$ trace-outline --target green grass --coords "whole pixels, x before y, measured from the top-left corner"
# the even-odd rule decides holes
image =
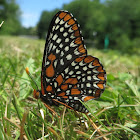
[[[91,123],[85,114],[80,113],[78,114],[71,110],[67,109],[63,106],[57,107],[51,107],[57,112],[60,117],[55,116],[45,107],[41,101],[33,98],[32,93],[35,86],[29,78],[25,72],[25,67],[29,67],[30,71],[33,75],[39,87],[40,87],[40,74],[41,70],[42,58],[44,47],[45,41],[34,40],[16,37],[6,36],[0,36],[0,140],[9,140],[22,138],[32,140],[41,138],[44,129],[44,139],[57,139],[59,140],[64,139],[66,140],[70,139],[75,140],[80,139],[98,139],[100,136],[95,130]],[[102,95],[100,99],[90,101],[86,103],[92,115],[90,117],[92,121],[96,124],[99,129],[106,137],[110,139],[114,140],[124,139],[122,140],[140,139],[140,69],[140,65],[139,56],[135,55],[122,54],[116,51],[102,51],[95,49],[89,48],[88,52],[94,56],[98,57],[105,67],[107,74],[107,87],[105,91]],[[78,120],[79,116],[84,116],[87,122],[88,126],[87,128],[84,123],[79,124]],[[44,114],[44,120],[41,115],[40,110],[42,110]]]

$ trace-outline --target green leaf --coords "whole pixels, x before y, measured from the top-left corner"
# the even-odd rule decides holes
[[[30,83],[30,79],[26,72],[27,71],[24,71],[20,81],[20,90],[19,95],[20,99],[25,99],[29,94],[30,89],[31,91]],[[31,74],[33,72],[34,68],[34,60],[31,58],[30,58],[27,63],[25,68],[28,67]]]

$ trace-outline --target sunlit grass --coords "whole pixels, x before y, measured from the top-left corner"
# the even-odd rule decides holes
[[[25,68],[28,66],[30,71],[33,75],[39,87],[40,87],[40,76],[42,61],[42,59],[45,41],[41,40],[43,41],[22,38],[18,37],[4,36],[0,36],[0,140],[5,140],[22,138],[27,139],[38,139],[42,137],[42,132],[44,128],[44,139],[67,139],[96,139],[103,136],[98,134],[89,120],[84,114],[80,113],[78,114],[71,110],[66,109],[62,106],[58,107],[51,107],[57,112],[60,117],[55,116],[51,113],[46,108],[40,100],[35,100],[32,95],[33,88],[36,88],[25,72]],[[95,49],[90,47],[88,50],[89,54],[98,57],[104,65],[107,72],[107,87],[101,98],[95,101],[90,101],[86,103],[92,115],[90,116],[91,120],[95,123],[104,136],[110,139],[116,140],[121,139],[140,139],[140,67],[139,56],[135,55],[122,54],[116,51],[103,51]],[[80,116],[84,116],[87,125],[84,124],[77,121]],[[44,120],[42,117],[40,110],[42,110],[44,115]]]

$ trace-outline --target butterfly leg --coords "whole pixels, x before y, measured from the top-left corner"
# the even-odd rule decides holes
[[[60,117],[50,106],[44,103],[44,106],[50,110],[53,114],[59,117]]]

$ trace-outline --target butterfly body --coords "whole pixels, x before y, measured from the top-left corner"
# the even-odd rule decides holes
[[[88,55],[80,29],[79,25],[74,17],[69,12],[65,11],[59,11],[54,17],[51,22],[48,33],[45,46],[43,60],[42,64],[41,81],[41,91],[33,92],[36,98],[40,97],[46,104],[59,106],[57,105],[62,104],[70,108],[80,112],[88,112],[88,111],[81,102],[83,102],[100,97],[101,93],[104,91],[106,83],[106,73],[103,67],[98,58]],[[39,92],[41,94],[35,94]]]

